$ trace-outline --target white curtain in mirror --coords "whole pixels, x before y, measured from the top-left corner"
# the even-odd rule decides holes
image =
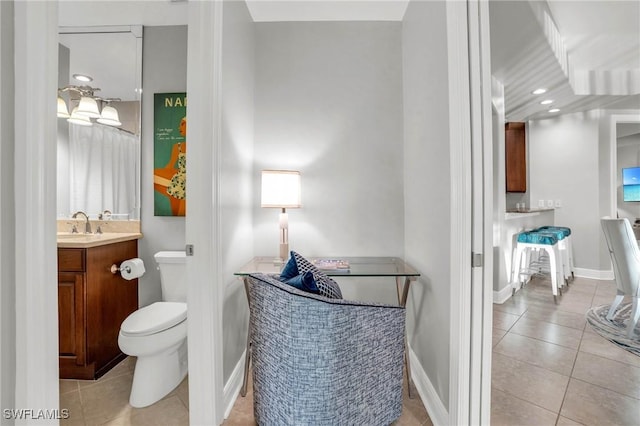
[[[138,137],[127,132],[112,127],[96,124],[92,126],[81,126],[69,124],[69,159],[71,192],[70,197],[71,212],[81,210],[92,216],[106,210],[133,218],[137,209],[136,202],[139,198],[139,164],[140,142]]]

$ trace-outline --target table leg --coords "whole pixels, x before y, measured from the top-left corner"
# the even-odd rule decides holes
[[[245,397],[247,392],[248,378],[250,368],[251,354],[251,341],[250,334],[251,314],[250,305],[249,307],[249,321],[247,333],[247,339],[245,355],[245,362],[244,369],[243,382],[242,387],[240,393],[242,397]],[[249,303],[249,295],[248,280],[246,276],[243,279],[248,305]]]
[[[411,281],[410,277],[405,277],[404,284],[405,285],[401,285],[401,277],[396,277],[396,286],[399,305],[406,308],[406,303],[408,296],[409,289]],[[404,363],[407,379],[407,386],[408,394],[409,398],[412,398],[411,387],[411,372],[409,359],[408,346],[408,340],[405,328],[404,345]]]

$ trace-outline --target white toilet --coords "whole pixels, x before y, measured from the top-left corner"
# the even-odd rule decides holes
[[[118,341],[119,346],[123,353],[137,357],[129,403],[134,407],[143,407],[153,404],[169,393],[183,380],[187,373],[187,288],[185,280],[185,251],[162,251],[153,255],[160,271],[162,295],[163,301],[151,304],[132,313],[124,320],[121,326]]]

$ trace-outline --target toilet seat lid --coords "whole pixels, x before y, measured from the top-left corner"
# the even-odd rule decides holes
[[[121,326],[121,332],[126,335],[133,336],[131,335],[142,336],[154,334],[172,327],[186,319],[187,315],[187,307],[186,303],[172,302],[157,302],[140,309],[129,315],[123,322]]]

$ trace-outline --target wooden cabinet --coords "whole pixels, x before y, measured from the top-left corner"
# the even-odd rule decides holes
[[[518,192],[523,193],[527,191],[526,141],[525,138],[525,122],[512,122],[505,124],[505,153],[506,175],[506,192]]]
[[[118,265],[125,260],[137,257],[137,240],[132,240],[88,248],[58,248],[59,361],[60,371],[60,378],[75,379],[96,379],[108,371],[126,356],[120,350],[117,343],[120,326],[126,317],[138,308],[138,292],[137,279],[127,281],[118,274],[111,274],[110,269],[112,264]]]

